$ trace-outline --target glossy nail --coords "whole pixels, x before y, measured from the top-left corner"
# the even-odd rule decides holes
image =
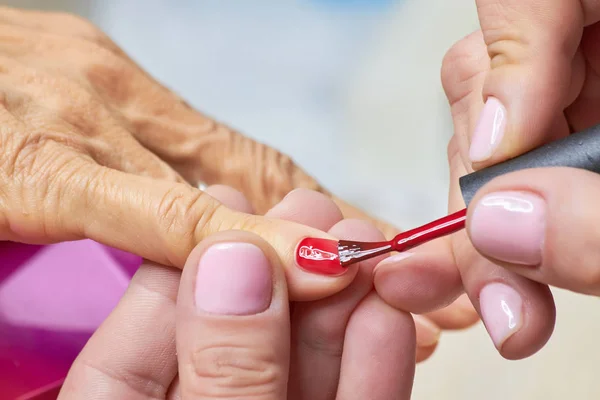
[[[476,162],[484,161],[491,157],[503,138],[506,127],[506,109],[499,100],[493,97],[489,97],[485,104],[480,116],[472,137],[469,155],[471,161]]]
[[[546,204],[542,198],[532,193],[513,191],[491,193],[484,197],[475,205],[472,217],[470,221],[470,235],[472,243],[480,253],[495,259],[511,263],[527,265],[537,265],[541,263],[545,229]]]
[[[305,238],[299,244],[296,250],[296,261],[298,266],[307,271],[323,275],[339,275],[345,273],[347,268],[342,266],[339,259],[338,242],[334,240],[315,238]]]
[[[249,243],[218,243],[208,248],[200,258],[195,285],[195,303],[199,311],[224,315],[248,315],[257,314],[267,309],[271,303],[272,293],[272,273],[270,262],[259,247]]]
[[[519,294],[512,288],[502,283],[491,283],[484,287],[480,292],[479,299],[482,318],[489,334],[496,347],[500,349],[507,339],[519,330],[522,325],[522,300]]]

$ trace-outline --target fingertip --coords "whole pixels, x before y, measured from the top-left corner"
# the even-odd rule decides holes
[[[469,155],[474,170],[478,170],[507,160],[531,150],[545,143],[569,135],[569,128],[563,115],[563,109],[568,105],[567,100],[573,90],[570,86],[571,78],[571,60],[549,60],[544,55],[544,59],[531,63],[509,67],[502,66],[491,70],[487,73],[483,88],[484,106],[480,112],[471,135]]]
[[[299,223],[324,231],[328,230],[335,224],[343,219],[343,215],[339,208],[332,199],[322,193],[307,189],[300,188],[292,191],[280,202],[265,214],[265,216],[277,218]]]
[[[416,363],[421,363],[429,359],[434,354],[436,349],[437,349],[437,342],[435,345],[427,347],[422,347],[418,346],[416,350]]]
[[[523,321],[519,330],[497,345],[499,353],[505,358],[511,360],[517,360],[526,358],[536,353],[544,347],[552,335],[555,326],[556,312],[554,301],[551,291],[547,286],[531,282],[532,285],[537,286],[535,290],[535,294],[530,296],[523,303]]]
[[[423,246],[414,253],[402,253],[386,258],[374,268],[374,286],[381,297],[391,306],[418,314],[429,312],[448,305],[458,297],[462,290],[461,280],[452,255],[448,253],[447,244],[436,243],[432,242]]]
[[[491,276],[477,284],[475,288],[469,289],[470,283],[466,289],[470,290],[472,299],[476,305],[488,333],[494,346],[504,358],[514,360],[528,357],[540,350],[547,342],[553,331],[555,320],[555,305],[550,289],[545,285],[502,271],[497,271],[495,276]]]
[[[248,214],[254,214],[254,210],[253,207],[244,195],[239,191],[231,187],[224,185],[212,185],[203,190],[208,194],[230,209]]]
[[[279,259],[274,249],[263,239],[254,233],[243,231],[223,231],[211,235],[194,248],[186,262],[182,275],[178,299],[178,306],[184,306],[190,313],[193,307],[198,312],[229,312],[233,314],[256,313],[261,312],[268,308],[272,301],[282,307],[287,301],[287,287]],[[224,304],[226,300],[240,304]],[[236,312],[235,307],[241,308]]]
[[[416,333],[416,342],[418,347],[435,347],[439,341],[441,333],[441,329],[435,323],[425,316],[421,315],[413,315],[415,325]]]

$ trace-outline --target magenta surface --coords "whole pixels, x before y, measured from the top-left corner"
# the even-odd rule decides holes
[[[17,399],[47,398],[65,376],[71,364],[90,336],[116,305],[141,262],[140,258],[99,244],[88,240],[44,246],[36,246],[0,241],[0,398],[4,400]]]

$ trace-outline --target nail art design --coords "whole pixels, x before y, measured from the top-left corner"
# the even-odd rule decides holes
[[[333,240],[316,238],[304,238],[299,244],[296,253],[296,263],[302,268],[310,272],[325,275],[339,275],[345,272],[346,268],[341,265],[339,257],[338,246],[338,242]]]
[[[322,250],[318,249],[314,249],[313,246],[302,246],[299,250],[299,257],[309,260],[317,260],[315,261],[324,260],[334,260],[339,257],[336,254]]]

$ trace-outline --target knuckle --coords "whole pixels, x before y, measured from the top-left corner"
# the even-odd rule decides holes
[[[209,233],[215,231],[216,220],[215,215],[221,207],[220,203],[205,193],[193,189],[184,184],[176,184],[165,192],[159,202],[155,211],[158,216],[160,233],[171,240],[176,240],[191,252],[197,241]],[[181,254],[167,256],[168,260],[178,265],[182,263]]]
[[[527,20],[527,17],[516,7],[510,6],[501,2],[491,2],[479,8],[479,14],[482,21],[483,34],[491,64],[492,69],[506,65],[514,65],[519,64],[531,53],[527,51],[528,44],[527,33],[523,28],[525,25],[513,22]]]
[[[445,55],[442,62],[441,75],[442,86],[452,105],[466,96],[475,88],[474,82],[487,70],[489,63],[480,30],[468,36],[454,44]]]
[[[57,144],[47,135],[38,132],[34,132],[23,136],[14,143],[14,147],[5,160],[8,168],[8,175],[22,182],[27,182],[31,180],[37,182],[47,177],[51,170],[50,165],[57,160],[51,155],[53,154],[52,147]]]
[[[519,65],[524,61],[528,54],[525,43],[516,35],[511,35],[507,34],[507,35],[499,37],[493,41],[488,42],[488,53],[490,60],[490,65],[492,69],[510,65]]]
[[[11,187],[10,197],[7,201],[12,205],[19,204],[20,212],[7,217],[10,221],[9,226],[13,223],[20,225],[25,224],[39,232],[50,234],[56,229],[61,230],[64,213],[64,201],[72,197],[72,187],[88,175],[80,171],[86,163],[84,159],[79,157],[74,153],[65,149],[49,135],[38,133],[31,133],[11,142],[10,149],[2,158],[2,173],[10,183]]]
[[[199,397],[213,398],[223,396],[228,396],[238,398],[257,398],[276,393],[278,384],[284,377],[284,372],[278,365],[276,356],[272,349],[242,346],[225,343],[218,343],[198,349],[192,353],[190,362],[193,376],[190,389]]]
[[[446,53],[442,60],[441,75],[443,87],[446,87],[456,81],[456,76],[459,75],[462,70],[468,68],[467,58],[468,56],[465,50],[465,39],[463,39],[454,44]]]

